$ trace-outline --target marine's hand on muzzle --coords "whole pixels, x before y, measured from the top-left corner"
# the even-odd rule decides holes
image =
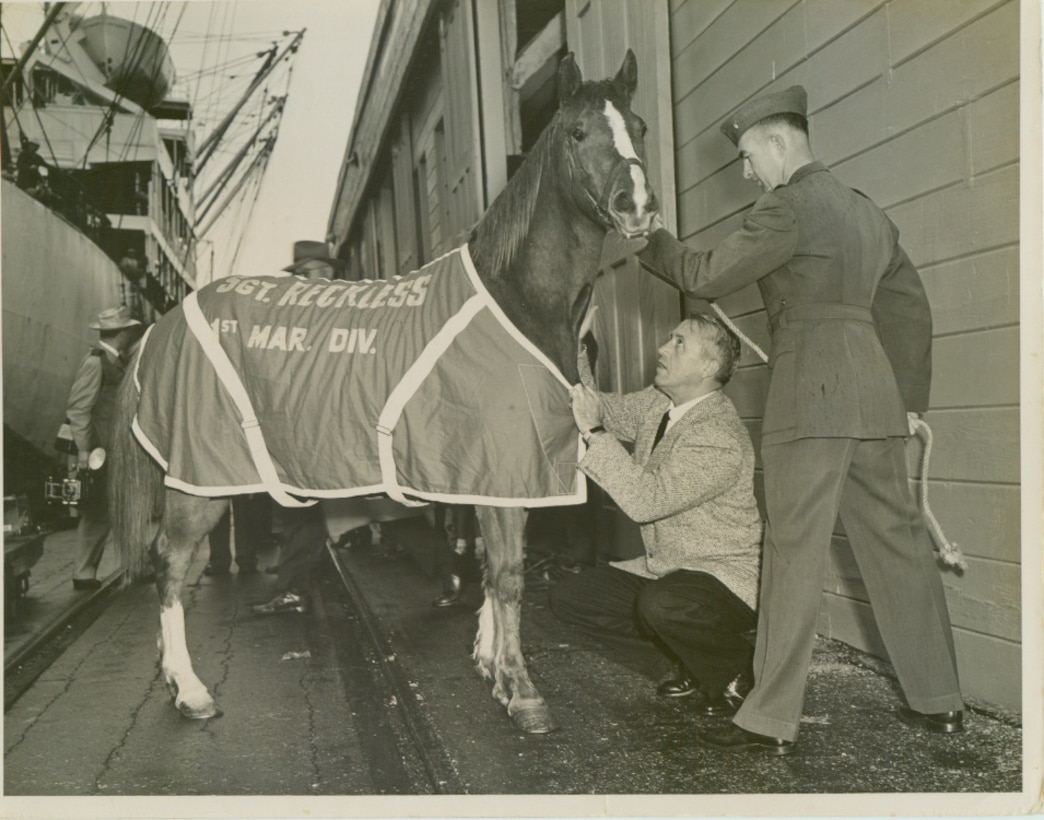
[[[646,247],[648,243],[647,234],[632,236],[626,236],[618,231],[614,230],[607,233],[603,248],[602,261],[602,268],[627,257],[636,255]]]

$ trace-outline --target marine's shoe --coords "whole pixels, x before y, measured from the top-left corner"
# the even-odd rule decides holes
[[[268,602],[252,606],[253,612],[264,615],[288,612],[304,613],[309,610],[309,600],[304,596],[289,590],[277,595]]]
[[[730,723],[726,729],[711,731],[703,731],[698,734],[700,740],[704,745],[716,750],[733,752],[746,751],[754,752],[776,756],[783,756],[791,754],[795,749],[795,743],[781,738],[762,735],[744,729],[734,723]]]
[[[898,712],[900,720],[909,725],[921,727],[935,733],[957,733],[963,731],[963,712],[959,710],[936,713],[924,713],[916,711],[908,707],[901,707]]]

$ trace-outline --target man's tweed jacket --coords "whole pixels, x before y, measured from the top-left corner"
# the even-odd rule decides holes
[[[614,565],[648,578],[661,577],[679,568],[712,574],[751,607],[756,609],[762,524],[753,493],[754,454],[750,438],[730,399],[718,390],[694,406],[673,425],[653,451],[655,433],[670,400],[653,387],[627,395],[602,394],[606,434],[593,435],[580,467],[611,496],[623,512],[639,524],[647,555]],[[633,457],[616,439],[635,442]]]

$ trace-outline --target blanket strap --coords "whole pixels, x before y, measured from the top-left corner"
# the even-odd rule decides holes
[[[316,504],[315,500],[301,501],[290,495],[283,489],[248,394],[234,367],[198,305],[197,292],[193,292],[184,299],[182,304],[187,324],[213,367],[219,379],[231,397],[241,417],[241,425],[256,469],[269,494],[282,506],[290,508],[310,507]]]
[[[394,501],[407,506],[424,506],[427,502],[412,501],[406,498],[398,481],[393,448],[393,432],[407,403],[427,377],[456,337],[467,327],[475,315],[485,306],[481,295],[477,294],[470,297],[453,316],[448,319],[425,347],[390,393],[377,421],[379,463],[382,476],[382,488]]]

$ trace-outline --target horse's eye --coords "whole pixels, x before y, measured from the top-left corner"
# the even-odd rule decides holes
[[[571,133],[572,138],[578,142],[582,141],[586,138],[586,134],[582,128],[576,126]]]

